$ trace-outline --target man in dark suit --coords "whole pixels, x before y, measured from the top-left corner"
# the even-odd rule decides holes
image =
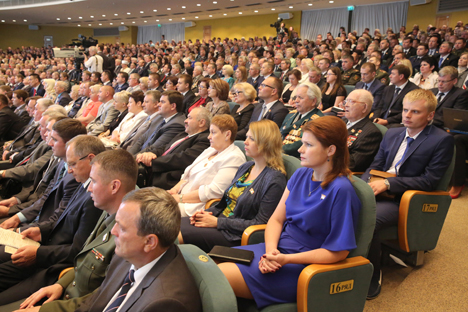
[[[309,121],[323,116],[323,114],[317,107],[321,100],[321,91],[317,86],[313,85],[309,86],[304,84],[297,87],[295,105],[296,103],[296,110],[291,111],[285,118],[280,129],[283,140],[283,153],[299,158],[301,154],[297,151],[302,145],[302,126]],[[308,95],[312,93],[312,97]]]
[[[13,89],[13,91],[20,90],[25,86],[23,82],[24,76],[20,74],[17,74],[15,77],[15,85]]]
[[[403,65],[397,65],[392,68],[390,78],[392,85],[385,87],[380,105],[376,109],[374,112],[374,122],[378,123],[387,127],[400,127],[402,120],[402,106],[403,100],[406,94],[413,90],[418,89],[418,86],[408,80],[410,73],[409,68]]]
[[[185,131],[177,135],[166,145],[155,150],[156,158],[149,162],[144,163],[147,176],[147,186],[155,186],[164,189],[170,189],[178,183],[184,171],[204,150],[210,146],[208,138],[210,121],[211,117],[209,111],[202,107],[197,107],[190,112],[185,122]]]
[[[420,68],[421,62],[423,57],[426,56],[429,50],[427,44],[419,44],[416,51],[416,55],[411,57],[410,60],[411,63],[413,68],[413,75],[419,72],[420,72]]]
[[[382,98],[383,92],[386,86],[376,78],[376,66],[372,63],[364,63],[361,67],[360,71],[361,73],[361,81],[357,83],[355,89],[361,89],[368,90],[373,96],[374,100],[371,111],[374,111],[380,103]]]
[[[44,96],[45,92],[45,90],[38,75],[36,74],[31,74],[29,79],[31,88],[29,91],[29,96]]]
[[[0,143],[2,144],[6,141],[15,139],[21,131],[26,124],[19,116],[14,113],[13,109],[10,108],[8,98],[4,95],[0,93]]]
[[[350,160],[349,167],[352,172],[363,172],[369,167],[378,151],[382,137],[382,133],[369,118],[373,103],[372,94],[368,91],[360,89],[351,92],[346,98],[344,107],[345,111],[344,116],[346,120],[348,132],[348,139],[347,143],[350,156]]]
[[[116,225],[111,232],[115,236],[116,246],[115,253],[105,279],[100,288],[89,297],[77,311],[99,312],[112,310],[119,306],[119,312],[136,311],[174,311],[197,312],[202,311],[201,303],[198,289],[178,247],[173,243],[180,229],[180,212],[176,201],[166,192],[157,188],[144,188],[130,193],[125,198],[116,215]],[[141,281],[131,285],[134,280],[134,271],[149,265]],[[147,220],[148,225],[143,228],[141,218]],[[133,293],[131,287],[135,287]]]
[[[72,99],[66,91],[68,87],[68,83],[64,81],[56,81],[54,90],[55,89],[57,96],[57,97],[54,104],[56,104],[60,105],[64,107],[68,105],[72,100]]]
[[[405,37],[403,40],[402,46],[403,48],[403,52],[405,55],[408,60],[411,57],[416,55],[416,50],[413,46],[412,48],[412,39],[408,37]]]
[[[196,97],[195,95],[190,89],[192,85],[192,78],[190,75],[186,74],[181,74],[178,79],[177,90],[184,96],[183,103],[183,111],[187,117],[189,108],[192,106]]]
[[[166,91],[162,93],[159,104],[160,109],[159,113],[162,119],[152,131],[148,130],[149,136],[147,137],[142,137],[127,150],[134,155],[136,155],[137,162],[144,162],[144,163],[156,158],[156,154],[153,152],[158,148],[164,146],[168,143],[178,134],[184,131],[184,124],[185,116],[183,112],[183,95],[176,91]]]
[[[384,39],[380,41],[381,57],[381,63],[385,65],[388,64],[389,60],[392,58],[392,50],[390,47],[390,45],[388,39]]]
[[[273,120],[278,126],[279,129],[289,111],[279,99],[283,90],[283,82],[278,78],[270,76],[259,85],[259,98],[264,102],[261,104],[256,104],[249,123],[244,129],[240,129],[237,134],[236,140],[245,140],[246,133],[249,129],[249,124],[254,121],[265,119]]]
[[[254,87],[258,95],[259,87],[263,79],[260,75],[260,66],[259,68],[258,64],[252,64],[250,67],[249,72],[249,76],[251,76],[247,79],[247,83],[251,84]]]
[[[18,115],[22,121],[26,123],[26,124],[30,122],[31,118],[30,114],[29,114],[27,105],[26,101],[28,97],[28,93],[26,91],[22,90],[15,90],[14,92],[13,90],[12,100],[14,111],[14,113]]]
[[[381,245],[378,236],[379,231],[387,227],[398,224],[399,202],[403,193],[408,190],[414,190],[431,191],[435,190],[451,162],[454,149],[454,141],[452,136],[446,132],[430,124],[433,118],[437,102],[436,97],[428,90],[419,89],[412,91],[406,95],[403,101],[403,123],[405,127],[389,129],[386,133],[373,163],[362,177],[363,181],[368,181],[370,174],[370,170],[380,170],[396,176],[378,180],[369,183],[376,196],[386,192],[396,197],[392,199],[377,199],[377,216],[374,234],[368,256],[374,267],[374,271],[368,295],[369,300],[379,295],[381,289],[380,254]]]
[[[74,260],[74,270],[70,270],[54,284],[38,291],[26,301],[22,300],[7,306],[0,307],[0,311],[18,309],[20,304],[24,301],[24,305],[34,306],[43,298],[59,299],[40,306],[42,311],[75,311],[84,301],[87,295],[91,293],[101,284],[105,277],[106,270],[114,254],[115,246],[114,236],[110,233],[115,224],[115,216],[124,196],[135,189],[137,173],[137,165],[132,155],[122,149],[103,152],[96,156],[93,160],[90,174],[91,182],[88,189],[91,194],[95,206],[103,211],[92,233],[87,239],[85,244]],[[96,259],[96,254],[100,254],[100,259]],[[89,272],[93,272],[90,277]]]
[[[126,91],[127,90],[129,86],[127,82],[129,77],[129,75],[128,74],[124,72],[120,72],[117,76],[116,80],[117,84],[114,88],[115,89],[115,93],[122,91]]]
[[[24,298],[31,294],[31,290],[35,291],[44,286],[49,285],[55,281],[62,270],[73,265],[73,259],[82,248],[86,240],[91,233],[102,212],[95,208],[91,195],[87,190],[90,181],[89,176],[91,168],[90,161],[98,154],[106,150],[99,138],[82,135],[74,138],[68,142],[66,157],[68,165],[68,170],[79,184],[67,206],[63,211],[57,211],[46,221],[38,223],[38,226],[32,226],[20,232],[22,236],[41,242],[41,246],[28,246],[19,248],[15,253],[11,255],[11,260],[3,261],[0,265],[0,304],[4,305]]]
[[[445,108],[461,109],[466,110],[468,109],[468,91],[462,89],[455,86],[456,82],[457,84],[458,70],[454,67],[450,66],[446,66],[439,71],[438,87],[431,90],[437,98],[437,105],[434,118],[433,125],[442,128],[444,127],[443,110]]]
[[[215,79],[219,78],[219,77],[216,72],[216,65],[211,63],[207,65],[207,75],[205,77],[213,79]]]
[[[429,48],[428,55],[430,56],[437,57],[439,54],[439,46],[441,41],[439,35],[434,35],[429,38],[428,47]]]
[[[439,69],[440,69],[446,66],[452,66],[456,68],[458,67],[458,61],[459,57],[451,53],[453,46],[454,45],[450,42],[446,41],[440,45],[439,50],[439,54],[437,58],[437,61]]]

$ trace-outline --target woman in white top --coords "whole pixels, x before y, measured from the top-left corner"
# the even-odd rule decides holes
[[[78,85],[73,85],[71,89],[70,96],[72,99],[72,100],[69,104],[65,106],[67,113],[70,111],[74,104],[77,99],[79,98],[80,94],[79,95],[80,86]]]
[[[429,90],[433,88],[438,88],[438,74],[435,70],[437,66],[437,62],[434,57],[426,56],[421,59],[420,72],[415,74],[415,76],[409,80],[418,86],[423,89]]]
[[[168,191],[175,199],[179,204],[182,216],[191,216],[197,211],[203,208],[209,199],[221,198],[225,190],[230,184],[238,169],[246,160],[244,153],[233,143],[237,133],[237,124],[232,116],[225,114],[214,116],[211,122],[209,139],[210,145],[185,171],[180,182]]]
[[[42,82],[41,82],[44,87],[45,91],[46,91],[43,97],[43,98],[50,99],[53,101],[55,101],[57,96],[54,88],[55,84],[55,80],[53,79],[43,79]]]
[[[113,135],[102,138],[101,139],[106,146],[114,146],[119,144],[124,141],[128,134],[131,133],[134,128],[140,126],[145,120],[148,116],[143,110],[142,104],[144,99],[144,95],[143,91],[139,90],[129,95],[125,92],[121,92],[117,94],[123,93],[120,97],[128,97],[128,112],[119,125],[111,134]]]

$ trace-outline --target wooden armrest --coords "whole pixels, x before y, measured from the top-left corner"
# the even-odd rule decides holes
[[[68,268],[67,268],[61,271],[61,272],[58,279],[61,279],[65,274],[71,270],[75,269],[73,268],[75,267],[70,267]]]
[[[248,244],[248,240],[251,234],[258,231],[265,230],[266,228],[266,224],[259,224],[261,225],[256,225],[250,226],[246,229],[244,230],[241,241],[241,245],[243,246]]]
[[[339,270],[365,265],[371,262],[369,260],[361,256],[358,256],[345,259],[336,263],[330,264],[312,264],[303,269],[299,277],[298,283],[297,296],[297,311],[307,311],[307,306],[308,288],[310,280],[317,274],[337,270]]]
[[[399,209],[398,232],[399,244],[400,248],[405,251],[409,252],[410,250],[407,237],[408,233],[407,232],[408,229],[406,225],[408,222],[408,214],[410,206],[410,203],[413,197],[417,195],[436,196],[449,196],[449,193],[444,191],[435,191],[429,192],[417,190],[409,190],[404,193],[401,199]]]
[[[208,201],[205,205],[205,210],[209,208],[215,203],[221,201],[221,199],[212,199]]]

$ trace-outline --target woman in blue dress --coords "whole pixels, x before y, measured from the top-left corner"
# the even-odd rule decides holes
[[[314,263],[335,263],[346,258],[350,250],[356,248],[355,236],[354,232],[357,224],[361,205],[349,178],[351,173],[348,168],[349,156],[347,145],[348,132],[343,121],[333,116],[325,116],[304,124],[302,140],[303,144],[299,150],[303,168],[298,169],[288,182],[287,187],[278,206],[267,224],[265,235],[265,243],[240,247],[255,252],[254,260],[248,265],[222,262],[219,266],[231,284],[236,296],[255,300],[258,307],[263,308],[272,304],[296,302],[297,292],[297,281],[302,270],[308,265]]]

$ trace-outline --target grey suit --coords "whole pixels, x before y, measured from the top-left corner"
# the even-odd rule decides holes
[[[103,132],[106,131],[112,121],[116,118],[119,113],[119,111],[114,108],[113,104],[113,100],[111,100],[106,103],[101,104],[99,108],[97,117],[89,123],[87,127],[88,135],[98,135]]]

